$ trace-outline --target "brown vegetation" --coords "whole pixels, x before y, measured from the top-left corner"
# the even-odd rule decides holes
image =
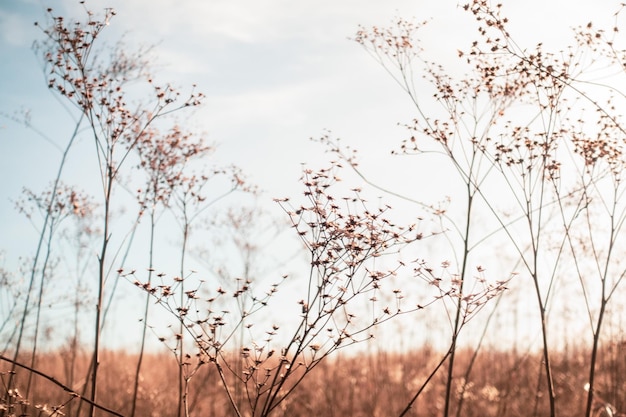
[[[421,385],[442,353],[428,348],[404,353],[377,352],[337,356],[317,367],[295,393],[275,411],[275,416],[324,416],[383,417],[398,415],[417,387]],[[549,410],[547,399],[541,395],[541,352],[516,354],[510,351],[484,351],[477,356],[464,396],[464,416],[473,417],[503,416],[520,417],[548,415]],[[145,354],[141,385],[138,397],[137,416],[175,416],[178,397],[176,384],[178,369],[169,352]],[[100,402],[126,416],[130,411],[137,355],[118,351],[104,351],[102,356],[100,387]],[[559,384],[558,399],[559,408],[564,415],[578,415],[586,402],[585,387],[588,351],[575,349],[554,356],[553,372]],[[617,410],[626,410],[626,384],[622,377],[626,371],[626,358],[622,353],[624,342],[602,348],[598,386],[598,393]],[[206,366],[195,376],[190,395],[193,399],[189,411],[194,415],[231,415],[232,411],[215,371]],[[77,413],[78,400],[51,383],[40,379],[35,384],[32,397],[38,400],[28,405],[20,403],[18,413],[25,415],[47,415],[43,410],[61,406],[60,413],[73,416],[86,415]],[[446,382],[446,372],[440,372],[424,392],[408,416],[434,416],[442,413]],[[41,353],[39,370],[62,381],[67,379],[67,351]],[[464,349],[457,353],[458,369],[466,369],[473,355],[472,350]],[[78,374],[84,375],[89,367],[89,354],[82,354],[76,364]],[[460,374],[454,379],[454,393],[459,398],[465,381]],[[24,381],[25,371],[19,370],[18,381]],[[607,404],[598,401],[595,407],[599,409]],[[80,387],[82,381],[77,381],[75,389]]]

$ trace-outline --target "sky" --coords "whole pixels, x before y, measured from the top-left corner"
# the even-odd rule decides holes
[[[328,130],[348,144],[360,149],[365,166],[371,167],[374,176],[384,176],[394,164],[382,159],[407,133],[396,125],[412,119],[412,109],[405,95],[359,45],[349,39],[360,26],[384,25],[397,16],[430,21],[422,40],[426,51],[437,61],[454,70],[457,49],[465,47],[476,29],[471,18],[459,8],[456,0],[325,1],[182,1],[87,1],[91,9],[110,7],[118,11],[106,33],[111,40],[124,34],[130,46],[155,45],[159,79],[184,88],[194,84],[206,95],[205,105],[186,121],[194,129],[206,133],[209,141],[218,145],[218,158],[239,165],[272,198],[292,194],[296,188],[302,162],[325,161],[323,150],[308,139],[321,136]],[[62,144],[71,128],[71,120],[46,88],[40,61],[31,49],[32,42],[42,36],[32,22],[45,20],[45,8],[52,7],[58,15],[81,16],[81,6],[75,0],[2,0],[0,4],[0,52],[4,58],[0,66],[0,111],[6,115],[28,111],[34,127],[50,133],[57,145]],[[60,151],[31,132],[4,117],[0,121],[0,175],[16,180],[3,182],[0,191],[0,215],[8,229],[2,239],[19,247],[22,225],[9,199],[15,199],[23,186],[41,187],[41,178],[51,178]],[[507,1],[504,7],[517,36],[531,45],[539,41],[560,45],[568,39],[570,27],[595,18],[604,23],[616,9],[617,2],[605,1],[591,6],[585,1],[548,0],[527,2]]]
[[[433,202],[445,194],[446,181],[400,175],[406,167],[390,157],[390,150],[406,137],[406,131],[397,124],[412,120],[412,108],[405,94],[359,45],[350,39],[360,26],[385,25],[396,16],[430,21],[424,32],[423,45],[430,57],[455,71],[457,49],[466,48],[476,32],[473,19],[457,5],[457,0],[300,0],[87,0],[87,6],[94,10],[110,6],[117,12],[105,35],[114,40],[123,35],[130,46],[154,45],[159,80],[171,82],[183,89],[195,83],[206,96],[205,104],[184,122],[218,145],[217,160],[238,165],[263,191],[262,204],[281,214],[271,199],[298,194],[301,165],[322,166],[328,157],[321,146],[309,140],[331,130],[331,135],[360,150],[363,168],[377,181],[401,188],[418,181],[425,191],[434,193]],[[15,268],[17,258],[31,254],[36,235],[34,228],[13,208],[23,186],[41,190],[56,171],[62,145],[73,128],[72,119],[46,87],[40,61],[30,47],[42,34],[32,22],[45,20],[45,8],[52,7],[59,15],[80,16],[81,6],[75,0],[0,0],[0,227],[0,250],[4,250],[4,264]],[[510,19],[514,37],[530,46],[540,41],[559,47],[569,39],[570,27],[593,20],[609,24],[619,2],[571,0],[503,0],[505,13]],[[53,144],[6,116],[28,111],[32,126],[48,134]],[[84,167],[79,156],[68,175],[80,182]]]

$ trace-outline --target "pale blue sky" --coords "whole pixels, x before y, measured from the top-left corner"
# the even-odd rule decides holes
[[[423,44],[431,58],[454,68],[457,49],[467,47],[476,32],[472,17],[458,8],[456,0],[329,0],[307,1],[279,0],[131,0],[87,1],[88,8],[112,7],[118,12],[107,31],[111,40],[125,33],[128,45],[156,44],[155,53],[160,70],[156,78],[184,88],[194,83],[206,94],[205,105],[186,121],[193,129],[207,132],[209,140],[219,144],[218,161],[239,165],[265,192],[263,202],[280,214],[271,199],[299,193],[298,180],[302,161],[314,166],[322,164],[326,157],[319,145],[311,143],[308,138],[321,136],[326,128],[363,152],[363,167],[382,182],[389,180],[401,190],[405,185],[399,178],[415,179],[399,174],[406,168],[387,155],[407,134],[397,123],[410,121],[413,111],[405,95],[373,60],[357,44],[347,39],[362,25],[386,25],[393,16],[432,20],[425,30]],[[29,47],[41,34],[32,22],[45,20],[45,8],[51,6],[59,15],[82,15],[77,0],[0,0],[0,113],[9,114],[28,109],[34,125],[62,147],[74,125],[56,99],[47,91],[39,60]],[[17,257],[31,254],[36,236],[31,226],[12,207],[23,185],[40,191],[55,174],[61,152],[31,131],[2,116],[0,122],[0,250],[5,249],[6,265],[15,266]],[[538,41],[564,46],[571,26],[594,19],[609,26],[619,1],[503,0],[505,13],[511,20],[514,38],[531,46]],[[75,153],[65,181],[80,180],[90,161]],[[428,179],[423,189],[446,194],[445,184]],[[91,152],[87,143],[74,152]]]
[[[355,0],[293,1],[280,0],[252,1],[211,0],[207,1],[131,0],[87,1],[89,8],[112,7],[118,12],[107,32],[109,39],[115,39],[126,32],[129,45],[156,44],[157,64],[163,66],[158,78],[185,87],[195,82],[207,96],[206,103],[191,120],[195,129],[207,132],[210,140],[220,145],[219,158],[240,165],[272,198],[292,192],[302,162],[323,157],[318,146],[310,144],[308,138],[320,136],[326,128],[347,142],[364,149],[372,149],[377,159],[405,136],[396,123],[410,120],[412,111],[405,96],[359,46],[349,40],[359,25],[384,25],[395,16],[414,17],[419,20],[432,19],[425,32],[424,46],[433,58],[450,66],[455,66],[456,49],[464,47],[474,35],[475,27],[472,18],[458,8],[456,0],[437,1],[412,0],[368,1]],[[3,58],[0,68],[0,111],[7,113],[29,109],[34,126],[47,132],[62,145],[72,124],[46,88],[39,62],[29,47],[41,34],[32,22],[44,20],[44,9],[50,5],[58,14],[71,16],[81,13],[77,0],[1,0],[0,5],[0,53]],[[0,176],[14,180],[3,182],[0,192],[0,215],[7,225],[18,225],[7,198],[14,198],[24,184],[36,187],[56,169],[56,148],[2,117],[0,127]],[[607,1],[597,2],[557,0],[533,1],[505,1],[505,12],[511,19],[517,40],[562,44],[569,35],[569,27],[595,18],[606,24],[619,2]],[[21,231],[11,227],[3,237],[14,245]]]

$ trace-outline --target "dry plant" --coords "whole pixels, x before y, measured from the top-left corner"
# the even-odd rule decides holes
[[[403,156],[446,160],[449,178],[464,191],[441,203],[425,202],[418,188],[413,196],[402,196],[428,213],[437,231],[427,233],[419,217],[414,225],[398,226],[388,205],[367,203],[360,189],[342,190],[339,178],[343,162],[369,182],[354,152],[327,136],[321,141],[341,159],[324,169],[302,171],[303,200],[277,199],[309,259],[306,273],[284,276],[266,288],[250,270],[252,247],[245,234],[235,243],[245,257],[243,273],[219,284],[189,270],[190,238],[203,214],[235,190],[253,191],[236,167],[200,169],[193,162],[214,149],[163,116],[199,105],[203,96],[193,91],[183,97],[169,85],[158,85],[148,73],[150,61],[144,51],[132,55],[119,43],[108,56],[93,49],[115,13],[108,8],[100,17],[85,9],[84,21],[68,21],[49,10],[49,25],[42,30],[46,40],[37,46],[51,91],[71,105],[76,127],[62,152],[58,173],[49,190],[39,194],[27,190],[19,207],[34,220],[35,210],[42,215],[34,224],[41,234],[21,292],[13,275],[0,268],[0,292],[14,302],[3,303],[0,335],[13,317],[20,321],[0,355],[12,368],[0,373],[2,389],[1,415],[81,413],[80,406],[70,408],[76,398],[89,404],[91,417],[99,409],[115,415],[127,409],[131,416],[148,413],[146,402],[167,404],[149,381],[141,383],[153,358],[145,347],[151,329],[175,357],[165,387],[177,381],[177,393],[167,397],[172,410],[179,417],[201,412],[242,416],[309,415],[324,409],[319,401],[341,402],[339,394],[320,385],[350,381],[347,411],[357,415],[384,415],[376,398],[353,385],[356,380],[387,398],[398,415],[496,415],[571,415],[584,394],[586,417],[602,412],[617,416],[624,406],[623,383],[615,368],[624,366],[619,355],[603,346],[606,320],[626,271],[626,261],[619,256],[626,246],[621,238],[626,214],[623,179],[625,130],[619,110],[626,95],[619,89],[626,53],[618,44],[618,11],[614,30],[602,31],[590,23],[574,29],[574,45],[557,54],[517,45],[499,5],[475,0],[464,6],[477,22],[479,37],[457,56],[469,75],[454,77],[436,63],[428,61],[417,39],[424,26],[399,17],[390,27],[359,28],[355,38],[407,93],[415,110],[415,119],[406,124],[410,137],[392,152]],[[64,369],[70,382],[60,383],[40,347],[42,306],[53,275],[53,246],[58,243],[61,222],[70,217],[77,219],[76,228],[98,237],[98,253],[90,287],[94,289],[93,348],[82,360],[77,350],[79,299],[75,297],[72,359]],[[531,284],[542,348],[539,355],[483,352],[482,341],[472,352],[459,349],[463,330],[487,305],[493,308],[483,327],[483,338],[491,318],[504,304],[491,301],[500,296],[519,268],[517,280]],[[358,355],[350,371],[338,369],[337,351],[371,340],[376,327],[416,312],[438,303],[449,323],[449,343],[442,355],[404,356],[382,363]],[[107,278],[127,278],[146,293],[138,355],[125,357],[125,372],[100,373]],[[61,181],[71,148],[85,126],[94,145],[99,194],[95,202]],[[584,307],[588,320],[588,350],[580,347],[569,364],[554,347],[554,315],[565,302]],[[159,220],[168,215],[181,227],[177,274],[157,272]],[[132,228],[118,227],[113,215],[123,201],[116,192],[127,192],[123,177],[132,171],[144,180],[135,196]],[[125,268],[135,232],[147,217],[147,274]],[[174,323],[164,330],[150,324],[154,301],[173,316]],[[34,375],[69,393],[69,397],[46,399]],[[284,282],[292,282],[299,293],[280,305],[277,295]],[[434,262],[422,241],[444,243],[445,250]],[[572,280],[579,286],[575,298],[567,299],[561,288]],[[114,397],[122,390],[133,392],[128,401]],[[18,381],[18,371],[28,373],[28,383]],[[504,273],[495,267],[511,258]],[[129,104],[136,95],[146,98],[138,104]],[[107,299],[110,307],[118,279]],[[98,223],[85,226],[88,217]],[[586,378],[577,376],[586,366]]]
[[[162,135],[155,127],[136,132],[138,139],[137,149],[140,161],[139,168],[146,174],[146,187],[138,190],[138,200],[140,207],[139,218],[147,211],[149,218],[149,235],[148,284],[151,283],[154,270],[154,248],[156,233],[156,224],[164,209],[170,208],[172,198],[193,193],[192,197],[194,202],[201,203],[204,199],[198,188],[198,184],[205,185],[209,178],[204,176],[199,183],[197,176],[187,176],[190,162],[194,159],[206,156],[213,149],[189,133],[184,132],[178,125]],[[147,325],[149,317],[150,298],[147,294],[144,307],[143,326],[140,350],[135,376],[131,415],[135,415],[141,368],[146,344]],[[183,377],[183,344],[181,339],[178,356],[179,366],[179,417],[186,406],[186,397],[184,385],[187,380]],[[181,252],[181,276],[185,271],[184,260],[191,221],[187,210],[183,210],[183,240]],[[176,202],[182,202],[185,208],[188,202],[184,197]],[[214,171],[215,175],[222,172]]]
[[[255,196],[251,205],[230,208],[225,212],[221,212],[206,225],[202,235],[212,236],[211,242],[190,252],[194,259],[202,264],[205,269],[211,273],[224,290],[233,293],[242,286],[242,281],[247,281],[256,286],[260,283],[274,278],[276,270],[284,269],[291,260],[299,258],[302,251],[300,247],[295,247],[290,250],[273,250],[269,253],[264,248],[281,247],[290,232],[282,216],[278,219],[260,205],[260,196]],[[229,349],[239,352],[247,345],[247,329],[242,325],[234,336]],[[236,384],[233,388],[233,396],[238,408],[244,407],[247,400],[243,384]],[[249,310],[251,300],[246,297],[235,297],[236,314],[240,315]],[[244,365],[243,357],[234,362],[234,374],[242,374]],[[288,246],[294,246],[291,239]]]
[[[51,21],[50,27],[42,29],[47,38],[39,47],[44,57],[49,88],[69,100],[86,120],[92,132],[98,158],[103,196],[103,235],[101,251],[99,256],[98,291],[95,325],[94,354],[91,382],[91,400],[97,402],[97,376],[99,364],[100,339],[105,278],[107,274],[107,250],[111,232],[109,220],[113,188],[121,165],[136,141],[130,134],[137,124],[145,128],[153,116],[144,110],[134,111],[127,108],[124,87],[129,78],[137,78],[142,69],[127,60],[120,59],[119,64],[114,61],[110,64],[99,62],[92,52],[96,40],[114,14],[113,10],[107,10],[102,20],[98,20],[88,10],[86,22],[66,22],[64,18],[53,14],[52,9],[48,9]],[[162,112],[170,99],[159,87],[157,93],[156,114]]]
[[[241,172],[237,167],[232,166],[228,168],[214,168],[210,174],[192,175],[184,178],[179,187],[174,190],[174,207],[172,208],[182,232],[182,241],[180,251],[180,270],[178,278],[179,290],[179,306],[187,304],[189,292],[197,289],[188,290],[185,286],[185,277],[190,276],[185,263],[189,250],[189,242],[193,224],[201,214],[228,195],[236,190],[241,190],[247,192],[254,192],[254,186],[247,184]],[[185,351],[185,323],[179,316],[179,326],[176,339],[177,362],[179,367],[179,400],[178,415],[189,416],[189,382],[196,372],[188,370],[188,355]],[[208,191],[209,185],[217,177],[228,177],[230,185],[220,193],[211,195]]]
[[[615,14],[616,25],[607,31],[597,29],[590,23],[574,30],[575,45],[558,53],[546,52],[540,43],[534,49],[518,45],[507,27],[508,19],[501,14],[502,4],[493,6],[486,0],[475,0],[463,6],[477,20],[479,36],[465,51],[459,50],[457,55],[469,73],[459,78],[449,74],[439,65],[426,59],[416,34],[425,26],[398,17],[389,28],[360,28],[355,38],[407,93],[416,111],[416,118],[406,126],[412,134],[395,153],[424,157],[443,155],[467,192],[461,202],[465,220],[449,225],[459,236],[450,242],[453,251],[460,254],[455,273],[460,295],[454,319],[444,415],[451,413],[454,376],[454,344],[464,320],[462,303],[468,279],[469,255],[499,236],[500,253],[516,255],[533,284],[543,345],[544,387],[551,417],[558,414],[556,381],[553,374],[549,311],[560,295],[557,290],[564,281],[572,278],[580,282],[581,304],[587,310],[590,330],[589,389],[585,416],[592,414],[595,373],[602,326],[609,303],[626,273],[626,266],[617,254],[624,244],[620,238],[626,214],[622,176],[625,161],[622,151],[625,130],[619,110],[624,94],[618,89],[626,53],[617,46],[619,12]],[[491,222],[500,226],[485,232],[473,214],[477,210],[491,215]],[[331,149],[339,153],[358,170],[347,152],[331,142]],[[462,401],[458,401],[457,415],[461,414]],[[421,91],[430,86],[431,95]],[[426,83],[415,78],[418,74]],[[405,198],[419,201],[420,197]]]
[[[136,285],[144,289],[169,311],[177,316],[196,348],[195,359],[187,354],[185,365],[196,372],[205,364],[214,365],[235,415],[267,416],[286,406],[292,393],[318,364],[340,349],[371,339],[373,328],[395,317],[423,309],[426,305],[411,304],[399,288],[389,289],[389,282],[406,266],[402,263],[385,266],[386,255],[395,253],[401,248],[424,237],[415,226],[399,227],[386,218],[389,206],[370,210],[357,189],[351,190],[352,195],[344,198],[334,197],[340,164],[333,164],[330,168],[315,171],[306,169],[303,176],[305,204],[292,206],[289,199],[276,200],[288,215],[295,231],[309,254],[310,270],[305,282],[299,286],[299,301],[294,299],[291,311],[296,312],[293,323],[255,324],[254,317],[281,306],[270,304],[282,281],[274,284],[261,296],[256,291],[257,283],[246,277],[238,280],[239,286],[232,291],[201,282],[191,289],[183,290],[186,277],[176,277],[168,282],[164,276],[160,284],[137,280]],[[243,387],[246,400],[242,405],[233,394],[239,386]],[[373,311],[371,319],[362,315],[363,302]],[[393,304],[381,301],[388,292]],[[174,342],[177,347],[183,334],[177,334]],[[237,337],[245,333],[245,342]],[[240,350],[235,354],[233,347],[238,345]],[[184,296],[184,303],[180,303],[181,292]],[[230,308],[237,306],[235,315]]]
[[[39,273],[38,291],[34,296],[36,302],[34,331],[29,367],[36,370],[37,349],[41,331],[41,313],[44,300],[44,289],[51,284],[52,279],[51,266],[51,260],[53,241],[63,220],[71,216],[77,220],[84,219],[92,215],[94,206],[89,196],[58,181],[53,184],[51,188],[40,195],[24,188],[22,199],[16,202],[17,209],[26,215],[31,221],[35,222],[34,212],[38,211],[46,225],[47,230],[39,225],[35,225],[35,230],[42,230],[47,239],[45,246],[44,258]],[[19,353],[19,349],[26,323],[30,294],[33,289],[31,281],[29,285],[29,293],[26,300],[17,337],[18,341],[14,356],[15,360]],[[25,398],[30,398],[30,394],[33,374],[29,373],[26,389],[24,394]]]
[[[64,186],[61,181],[70,151],[79,135],[89,132],[94,145],[95,167],[101,192],[96,202],[102,209],[97,216],[91,216],[98,225],[89,227],[90,231],[98,235],[100,243],[95,280],[89,285],[96,288],[93,351],[92,365],[84,381],[82,399],[89,400],[91,416],[99,405],[97,393],[102,331],[106,312],[112,303],[114,291],[110,293],[108,305],[105,310],[105,284],[112,273],[119,268],[118,257],[126,241],[126,257],[132,244],[125,239],[133,235],[146,210],[151,216],[151,242],[153,242],[158,207],[169,207],[171,194],[185,204],[194,199],[202,202],[199,191],[215,176],[232,176],[233,184],[223,195],[243,185],[241,173],[232,169],[211,169],[209,174],[189,175],[188,163],[192,158],[206,154],[209,148],[176,125],[162,134],[155,126],[158,119],[159,127],[166,126],[166,116],[183,109],[198,106],[204,96],[192,90],[185,98],[170,85],[158,85],[149,73],[150,59],[145,49],[130,54],[123,42],[111,47],[111,55],[97,49],[101,34],[115,15],[114,10],[106,9],[102,15],[97,15],[84,7],[84,20],[68,20],[48,9],[48,23],[40,26],[45,39],[35,44],[35,50],[43,59],[44,71],[49,89],[71,106],[66,108],[75,122],[75,128],[62,154],[57,175],[49,191],[41,196],[27,190],[25,196],[43,215],[43,223],[37,225],[40,235],[23,304],[19,329],[10,349],[12,366],[3,393],[3,415],[14,413],[13,401],[18,390],[14,377],[18,366],[28,370],[29,379],[22,403],[25,407],[33,404],[29,391],[37,367],[35,363],[43,292],[50,278],[50,257],[59,222],[69,215],[79,218],[92,214],[92,204],[75,191]],[[122,201],[115,196],[116,190],[127,191],[121,179],[133,166],[133,160],[147,173],[147,185],[139,194],[138,215],[130,232],[115,233],[112,215]],[[35,321],[32,352],[28,367],[21,360],[22,345],[26,337],[25,327],[27,317],[32,311],[35,315]],[[112,246],[113,237],[125,235],[118,249]],[[138,382],[141,365],[141,355],[138,361],[136,376]],[[28,207],[20,203],[19,208],[29,216]],[[151,267],[153,246],[149,246],[149,260]],[[145,98],[141,101],[130,104],[139,95]],[[138,388],[135,382],[135,399]]]

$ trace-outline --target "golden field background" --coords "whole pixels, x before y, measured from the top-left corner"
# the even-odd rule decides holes
[[[441,357],[441,353],[428,348],[395,355],[384,351],[348,355],[340,355],[320,364],[274,414],[278,416],[325,416],[383,417],[398,415]],[[541,354],[510,351],[481,351],[476,355],[468,349],[458,351],[454,384],[455,394],[452,410],[455,414],[462,397],[462,415],[468,417],[507,416],[514,417],[545,416],[550,412],[542,389]],[[177,412],[177,366],[170,352],[147,354],[141,374],[137,417],[175,416]],[[136,355],[121,351],[107,351],[102,354],[101,377],[98,388],[100,403],[125,415],[130,411]],[[564,416],[580,415],[586,400],[585,384],[588,352],[572,348],[553,357],[559,408]],[[600,351],[597,393],[618,410],[626,410],[626,359],[624,342],[614,342]],[[212,363],[207,363],[190,381],[190,414],[200,416],[226,416],[233,415]],[[80,392],[89,362],[89,355],[71,350],[41,353],[37,362],[37,368]],[[66,415],[79,416],[87,415],[86,405],[79,411],[79,402],[46,380],[36,379],[31,403],[18,408],[23,415],[46,415],[41,407],[63,406],[59,411]],[[442,371],[435,376],[408,415],[425,417],[441,415],[447,375]],[[18,370],[18,381],[24,381],[27,372]],[[605,405],[599,401],[598,409]],[[106,415],[98,410],[97,415]]]

